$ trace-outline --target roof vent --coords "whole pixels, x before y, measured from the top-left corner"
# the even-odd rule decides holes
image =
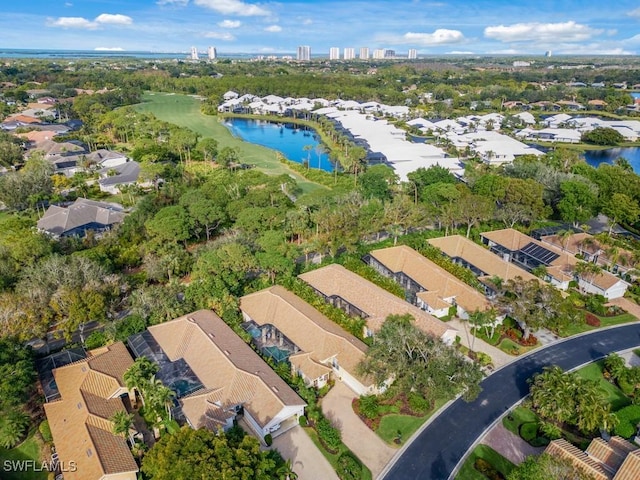
[[[227,350],[224,350],[224,352],[228,357],[230,354],[231,353]]]
[[[273,391],[277,393],[279,392],[277,387],[275,386],[273,386],[271,387]]]
[[[82,409],[82,403],[80,402],[77,403],[77,408],[80,409]]]

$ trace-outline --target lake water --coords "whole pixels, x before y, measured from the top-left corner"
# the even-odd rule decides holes
[[[640,147],[622,147],[620,148],[614,148],[603,150],[598,150],[586,151],[584,154],[584,158],[589,165],[596,167],[602,163],[606,163],[613,164],[614,160],[620,157],[622,157],[628,160],[636,174],[640,174]]]
[[[288,123],[277,123],[261,120],[230,118],[225,121],[225,126],[230,129],[233,135],[245,141],[267,147],[278,151],[290,160],[302,164],[309,160],[311,168],[319,168],[325,171],[333,172],[334,166],[326,153],[317,154],[316,146],[320,144],[320,139],[314,131],[305,127]],[[309,152],[305,151],[304,147],[309,145],[313,148]]]

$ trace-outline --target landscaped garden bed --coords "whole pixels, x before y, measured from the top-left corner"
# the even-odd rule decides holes
[[[472,451],[463,464],[455,480],[504,480],[515,466],[513,463],[488,446],[480,444]]]

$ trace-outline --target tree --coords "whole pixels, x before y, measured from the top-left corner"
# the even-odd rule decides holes
[[[485,221],[491,218],[494,210],[494,204],[491,199],[469,193],[464,193],[461,197],[457,204],[460,212],[460,217],[467,226],[466,237],[469,238],[471,229],[480,222]]]
[[[539,456],[530,456],[523,462],[512,470],[507,477],[508,480],[591,480],[592,476],[588,473],[580,469],[569,459],[561,458],[545,453]]]
[[[557,366],[545,367],[545,369],[530,380],[530,393],[533,406],[539,415],[545,419],[559,425],[564,423],[577,426],[583,433],[588,434],[600,429],[611,430],[618,419],[611,412],[606,392],[602,390],[597,381],[583,378],[576,372],[564,372]]]
[[[466,361],[454,348],[445,345],[442,341],[419,329],[415,325],[411,315],[397,316],[392,315],[388,317],[374,337],[372,344],[358,368],[361,373],[371,375],[379,386],[393,378],[393,387],[406,394],[415,392],[432,402],[437,398],[449,398],[458,394],[468,401],[475,399],[480,391],[479,383],[483,376],[477,365]]]
[[[158,243],[171,242],[171,243],[184,242],[186,247],[186,242],[191,236],[191,230],[193,225],[193,221],[183,206],[177,205],[162,208],[162,209],[155,214],[153,218],[145,222],[145,227],[150,236],[154,238]]]
[[[30,421],[29,416],[20,408],[15,408],[15,407],[8,410],[3,410],[2,415],[0,415],[0,446],[9,449],[17,445],[22,439]]]
[[[614,225],[619,222],[626,223],[635,223],[640,215],[640,207],[638,206],[638,202],[623,193],[614,193],[609,200],[605,202],[601,212],[609,218],[609,235],[611,235]]]
[[[392,187],[397,184],[398,177],[391,168],[385,165],[374,165],[361,175],[360,182],[360,190],[362,191],[363,197],[368,199],[373,198],[377,198],[383,201],[389,201],[392,197]]]
[[[144,394],[147,399],[147,405],[155,412],[158,417],[163,417],[166,413],[166,419],[171,421],[172,417],[171,411],[176,393],[168,387],[164,385],[160,379],[157,379],[154,374],[149,380]]]
[[[224,167],[229,167],[234,165],[238,163],[240,156],[240,152],[238,148],[226,146],[221,149],[216,160],[218,164]]]
[[[237,430],[224,434],[217,434],[206,429],[194,430],[187,426],[172,435],[165,435],[148,451],[143,460],[141,469],[145,476],[151,480],[200,479],[216,480],[239,479],[271,480],[278,477],[278,469],[284,463],[279,455],[271,451],[261,451],[258,440]]]
[[[420,199],[422,199],[421,193],[424,187],[438,183],[456,184],[458,181],[454,175],[447,169],[438,165],[434,165],[426,169],[422,167],[406,175],[409,181],[414,182],[418,190]]]
[[[131,390],[135,389],[141,394],[143,405],[145,405],[145,393],[150,383],[151,377],[152,379],[159,369],[158,365],[152,362],[147,357],[139,356],[123,375],[123,377],[126,387]]]
[[[582,142],[600,145],[613,146],[618,145],[624,141],[623,135],[614,129],[607,127],[597,127],[592,130],[583,133],[581,137]]]
[[[127,436],[131,446],[134,442],[133,435],[133,414],[128,413],[126,410],[119,410],[111,417],[112,427],[112,431],[115,435],[122,436]]]
[[[563,221],[570,222],[576,227],[592,218],[596,211],[598,204],[597,190],[593,186],[581,181],[566,181],[560,184],[560,188],[562,193],[562,198],[557,205],[557,209]]]
[[[214,161],[218,153],[218,143],[215,139],[207,137],[200,140],[197,145],[197,150],[201,153],[204,160],[207,161]]]
[[[592,262],[578,262],[574,268],[574,272],[578,279],[580,283],[580,287],[583,293],[585,290],[583,281],[586,281],[591,288],[595,279],[602,271],[601,267],[596,264]]]

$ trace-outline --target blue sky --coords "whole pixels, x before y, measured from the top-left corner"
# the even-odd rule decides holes
[[[244,0],[4,0],[0,10],[0,48],[109,49],[183,52],[195,45],[202,52],[211,44],[221,53],[252,53],[293,52],[297,45],[310,45],[314,54],[326,53],[331,46],[348,47],[392,48],[401,54],[413,47],[423,54],[463,53],[486,54],[543,54],[547,49],[556,54],[640,54],[640,2],[624,0],[605,4],[600,0],[371,0],[367,1],[303,0],[256,1]]]

